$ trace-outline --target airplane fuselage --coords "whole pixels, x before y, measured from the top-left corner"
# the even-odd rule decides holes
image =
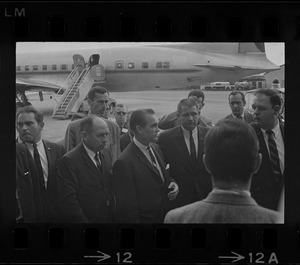
[[[17,78],[25,80],[28,82],[39,80],[49,83],[54,84],[59,87],[63,87],[65,81],[72,69],[74,63],[72,58],[75,53],[84,56],[86,63],[92,54],[100,54],[100,59],[99,64],[103,64],[105,71],[105,82],[103,85],[110,91],[160,90],[161,89],[183,89],[213,82],[220,81],[228,81],[232,84],[245,76],[265,72],[269,68],[274,68],[274,65],[267,60],[264,54],[230,53],[213,52],[190,50],[179,49],[160,46],[140,46],[134,47],[111,48],[84,50],[35,53],[17,54],[16,69]],[[239,67],[227,69],[220,67],[210,67],[210,65],[233,66]]]

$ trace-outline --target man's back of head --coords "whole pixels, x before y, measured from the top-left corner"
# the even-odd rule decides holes
[[[212,173],[214,182],[228,183],[230,185],[234,183],[241,183],[248,184],[253,173],[256,172],[260,164],[261,157],[258,153],[259,147],[258,139],[254,130],[251,126],[244,122],[234,119],[224,119],[220,121],[206,134],[204,142],[205,163],[209,171]]]

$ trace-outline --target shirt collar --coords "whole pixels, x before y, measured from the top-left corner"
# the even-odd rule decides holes
[[[181,124],[181,127],[183,131],[184,134],[186,135],[190,135],[190,131],[186,130]],[[197,131],[197,126],[192,130],[192,134],[194,135]]]
[[[36,143],[37,147],[37,148],[41,147],[43,143],[42,140],[42,139]],[[27,147],[33,147],[33,144],[32,143],[24,142]],[[19,138],[18,137],[18,141],[22,143],[21,139]]]
[[[245,114],[244,116],[244,109],[242,113],[240,116],[241,117],[244,119]],[[235,116],[232,112],[232,116],[235,118],[237,118],[239,117]]]
[[[279,122],[277,122],[277,123],[273,129],[271,129],[274,133],[275,137],[276,139],[279,133],[280,133],[280,129]],[[266,135],[266,131],[268,130],[261,129]]]
[[[88,148],[83,142],[83,145],[87,153],[92,160],[95,158],[96,153]]]
[[[133,136],[133,141],[141,150],[145,150],[146,151],[147,150],[147,146],[146,146],[141,143],[134,137]]]
[[[223,192],[228,193],[236,194],[245,195],[251,197],[251,195],[250,191],[246,190],[236,189],[237,188],[227,189],[223,189],[215,187],[214,189],[213,187],[213,192],[220,193],[218,192],[223,193],[225,193]]]

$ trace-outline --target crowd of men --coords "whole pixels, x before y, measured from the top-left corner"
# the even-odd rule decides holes
[[[130,110],[123,104],[116,104],[114,118],[108,116],[108,104],[109,92],[103,87],[95,86],[88,93],[89,112],[85,117],[71,121],[67,128],[63,143],[52,143],[43,138],[42,133],[44,125],[42,113],[30,105],[17,110],[16,123],[18,134],[16,146],[16,223],[37,223],[164,223],[283,223],[284,187],[284,122],[280,119],[281,97],[275,89],[260,89],[256,91],[252,106],[253,113],[247,112],[244,108],[246,101],[242,91],[232,91],[227,99],[232,112],[215,124],[208,118],[201,115],[201,110],[204,106],[204,93],[199,90],[192,90],[186,98],[179,101],[177,110],[158,119],[153,109]]]

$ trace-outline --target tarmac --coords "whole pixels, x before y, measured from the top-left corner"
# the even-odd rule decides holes
[[[140,108],[153,108],[158,118],[164,115],[176,111],[178,102],[182,99],[186,98],[189,91],[185,90],[161,90],[159,91],[110,92],[110,97],[115,98],[118,103],[122,103],[128,107],[128,110],[134,110]],[[43,138],[55,142],[64,137],[66,129],[71,119],[63,120],[52,119],[52,113],[56,103],[53,98],[51,99],[49,94],[44,94],[44,101],[39,101],[38,94],[29,94],[28,98],[32,105],[43,112],[45,125],[43,131]],[[211,119],[214,123],[223,118],[231,112],[228,102],[228,97],[229,91],[204,91],[205,97],[205,105],[201,111],[201,114]]]

